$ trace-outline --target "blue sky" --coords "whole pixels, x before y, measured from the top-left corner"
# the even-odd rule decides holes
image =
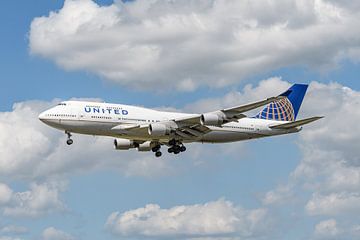
[[[210,239],[356,239],[360,236],[359,219],[351,212],[360,213],[359,171],[359,152],[357,148],[359,127],[354,125],[360,119],[359,106],[359,30],[348,22],[354,18],[358,20],[357,3],[341,6],[325,0],[315,9],[311,4],[301,7],[315,11],[314,16],[304,14],[302,9],[292,1],[284,1],[273,6],[275,10],[267,15],[259,6],[248,4],[234,6],[228,17],[221,12],[228,4],[211,5],[211,1],[193,2],[174,1],[174,5],[158,0],[151,7],[144,0],[126,3],[107,1],[68,1],[74,8],[65,9],[63,1],[6,1],[0,11],[1,51],[0,128],[4,134],[0,141],[0,193],[11,196],[0,200],[0,239],[160,239],[206,237]],[[152,154],[115,152],[112,148],[110,139],[76,136],[74,149],[65,146],[65,134],[41,125],[36,115],[59,100],[74,98],[99,98],[105,101],[155,107],[169,107],[181,110],[204,111],[264,98],[283,91],[285,87],[294,82],[310,83],[310,88],[300,116],[325,115],[327,120],[305,129],[299,134],[224,145],[189,144],[187,152],[179,156],[166,156],[162,160],[154,159]],[[178,231],[168,232],[166,226],[159,223],[158,212],[146,216],[148,223],[142,226],[141,217],[132,223],[109,223],[110,215],[115,212],[133,214],[132,210],[146,208],[147,204],[158,204],[166,218],[172,208],[184,205],[189,209],[188,221],[203,222],[206,218],[223,219],[235,217],[247,219],[223,229],[218,226],[209,231],[192,228],[180,221]],[[50,11],[75,13],[87,8],[96,12],[84,24],[88,27],[73,32],[69,41],[64,16],[55,14],[54,18],[48,17]],[[338,124],[349,110],[349,105],[354,108],[353,117],[342,124]],[[30,28],[35,19],[46,15],[42,23]],[[84,20],[84,14],[72,20],[73,25]],[[217,215],[224,207],[231,212],[230,217],[225,214]],[[333,20],[335,24],[333,35],[327,33]],[[243,17],[229,23],[232,14],[238,15]],[[145,20],[159,26],[137,24]],[[295,34],[299,34],[299,42],[291,42]],[[116,54],[103,49],[106,43]],[[283,17],[275,13],[280,10],[286,11]],[[209,211],[212,202],[216,211]],[[195,26],[198,30],[192,31],[188,26]],[[320,45],[306,43],[320,41]],[[194,206],[205,209],[198,212]],[[10,230],[5,229],[10,226],[18,226]],[[259,35],[258,30],[269,34]],[[79,47],[77,40],[86,47]],[[178,16],[186,16],[178,22]],[[209,215],[202,216],[208,209]],[[338,144],[337,137],[343,140]]]

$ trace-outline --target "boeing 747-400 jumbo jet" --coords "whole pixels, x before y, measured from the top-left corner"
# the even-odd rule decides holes
[[[279,96],[252,103],[200,114],[194,114],[158,111],[141,107],[118,104],[78,101],[65,101],[39,115],[40,120],[50,126],[65,131],[68,137],[67,144],[71,146],[73,142],[71,133],[106,136],[115,137],[114,144],[116,150],[125,150],[136,148],[140,151],[153,151],[157,157],[161,156],[161,146],[167,146],[169,153],[178,154],[186,150],[184,143],[198,142],[207,143],[224,143],[292,133],[300,131],[304,125],[320,119],[322,117],[313,117],[300,120],[296,120],[297,115],[308,86],[303,84],[295,84]],[[254,116],[248,117],[243,113],[265,105],[264,109]]]

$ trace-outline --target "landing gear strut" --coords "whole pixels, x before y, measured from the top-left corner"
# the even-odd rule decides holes
[[[69,145],[73,144],[73,140],[71,138],[72,136],[70,132],[66,131],[64,132],[66,133],[68,137],[67,142],[66,140],[67,145]]]

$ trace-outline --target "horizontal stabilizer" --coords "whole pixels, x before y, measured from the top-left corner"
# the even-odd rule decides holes
[[[275,129],[289,129],[301,126],[312,122],[320,119],[324,117],[312,117],[310,118],[304,119],[291,122],[277,125],[270,126],[270,128]]]

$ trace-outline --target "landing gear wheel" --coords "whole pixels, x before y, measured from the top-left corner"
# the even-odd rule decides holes
[[[175,149],[174,154],[179,154],[180,152],[180,150],[176,150]]]
[[[176,140],[175,139],[171,139],[169,142],[169,145],[174,146],[176,145]]]
[[[160,150],[161,146],[159,145],[158,145],[152,148],[153,153],[154,152],[158,152]]]
[[[68,146],[69,145],[73,144],[73,140],[72,139],[68,139],[66,142]]]
[[[170,153],[174,152],[174,151],[173,147],[169,147],[171,148],[168,148],[168,153]]]
[[[180,148],[180,152],[185,152],[186,150],[186,148],[183,144]]]
[[[162,153],[159,151],[158,150],[155,154],[156,157],[161,157]]]

